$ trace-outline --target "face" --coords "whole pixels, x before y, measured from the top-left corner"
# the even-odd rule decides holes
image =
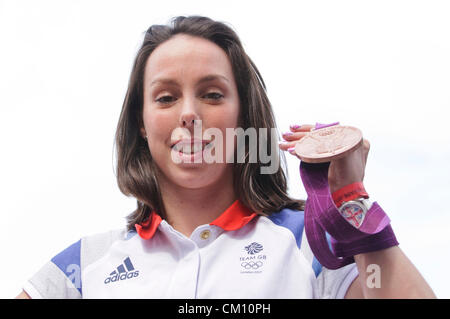
[[[221,149],[225,151],[231,141],[226,139],[226,128],[236,128],[239,114],[239,98],[231,64],[225,52],[214,43],[202,38],[179,34],[157,47],[148,58],[145,69],[144,84],[143,127],[141,131],[142,136],[147,138],[149,148],[153,158],[161,173],[158,177],[162,184],[186,188],[200,188],[224,183],[224,179],[229,179],[232,175],[232,165],[224,160],[207,163],[202,157],[207,149],[213,146],[218,150],[220,145],[214,143],[221,143]],[[213,135],[209,137],[203,133],[212,129],[222,132],[223,140],[216,139]]]

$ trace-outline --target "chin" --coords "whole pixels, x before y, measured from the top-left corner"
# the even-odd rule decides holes
[[[170,178],[172,182],[180,187],[191,189],[197,189],[207,187],[219,183],[223,184],[225,180],[229,177],[228,172],[225,167],[218,167],[207,165],[210,167],[192,167],[188,168],[184,167],[178,167],[171,172],[174,174],[170,174]]]

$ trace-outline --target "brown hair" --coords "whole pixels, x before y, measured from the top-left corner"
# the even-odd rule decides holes
[[[250,127],[258,128],[276,128],[272,107],[266,94],[266,87],[261,75],[255,65],[245,52],[237,34],[226,24],[201,16],[179,16],[172,19],[172,25],[153,25],[146,31],[143,43],[137,53],[131,73],[127,90],[118,124],[115,138],[117,157],[117,177],[119,189],[126,195],[135,197],[137,201],[137,209],[127,217],[128,230],[134,229],[134,224],[143,222],[153,210],[165,219],[165,213],[156,175],[157,167],[152,159],[147,143],[140,134],[140,129],[143,125],[142,115],[143,111],[143,94],[144,72],[147,59],[156,47],[169,39],[173,36],[180,33],[203,38],[211,41],[223,49],[229,58],[236,83],[241,107],[238,126],[245,130]],[[273,174],[259,174],[262,165],[259,161],[255,163],[235,163],[233,167],[235,192],[243,204],[255,212],[265,215],[287,208],[304,210],[304,201],[292,199],[287,195],[287,180],[282,166]],[[281,163],[286,167],[286,161],[283,153],[277,147],[277,153],[272,155],[282,159]],[[269,154],[272,137],[269,133],[267,143]],[[245,154],[249,156],[247,144]]]

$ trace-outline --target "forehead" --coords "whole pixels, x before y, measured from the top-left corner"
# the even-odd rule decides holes
[[[182,34],[178,34],[157,47],[148,58],[145,69],[145,79],[147,83],[153,79],[163,76],[168,77],[196,77],[208,73],[220,74],[226,77],[231,81],[233,77],[231,64],[226,54],[221,48],[211,41],[201,38]]]

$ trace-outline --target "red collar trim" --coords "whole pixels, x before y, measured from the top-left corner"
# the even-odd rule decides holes
[[[240,229],[248,223],[257,216],[257,213],[253,212],[248,208],[242,204],[238,199],[233,204],[226,209],[221,215],[208,225],[218,226],[226,231],[231,231]],[[151,239],[154,235],[158,227],[162,220],[160,216],[153,211],[150,215],[150,218],[144,222],[140,224],[135,224],[136,231],[141,238],[146,240]]]
[[[150,215],[149,219],[140,224],[135,224],[135,227],[138,234],[141,238],[147,240],[153,237],[158,227],[162,220],[160,216],[153,211]]]
[[[216,219],[209,225],[214,225],[220,227],[225,230],[228,231],[238,230],[244,226],[257,216],[257,213],[253,212],[248,208],[242,204],[239,200],[237,200],[228,208]]]

